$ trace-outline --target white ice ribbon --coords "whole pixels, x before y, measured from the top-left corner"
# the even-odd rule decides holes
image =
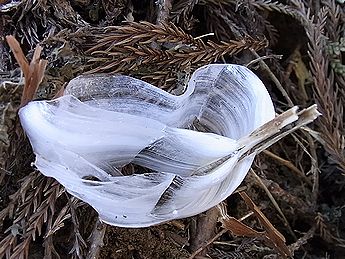
[[[174,96],[140,80],[125,76],[94,75],[77,77],[69,83],[63,97],[50,101],[34,101],[22,108],[19,113],[22,125],[33,147],[36,157],[35,165],[43,174],[54,178],[62,184],[68,192],[91,205],[98,212],[101,219],[112,225],[130,227],[144,227],[175,219],[195,215],[216,205],[230,195],[240,184],[248,172],[256,152],[251,152],[245,155],[248,151],[239,140],[274,118],[275,114],[271,99],[262,82],[249,70],[243,66],[218,64],[205,66],[195,71],[184,94],[179,96]],[[128,176],[122,175],[120,169],[129,162],[147,168]],[[201,129],[206,132],[196,132]]]

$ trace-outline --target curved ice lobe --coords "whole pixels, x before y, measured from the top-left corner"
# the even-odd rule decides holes
[[[74,79],[69,83],[65,91],[65,95],[73,95],[85,103],[102,109],[137,115],[157,120],[170,126],[179,127],[188,127],[197,118],[205,126],[215,133],[236,139],[249,133],[260,124],[262,116],[267,121],[271,119],[274,111],[270,97],[267,104],[260,103],[270,95],[261,81],[255,74],[245,67],[237,65],[213,64],[199,68],[193,73],[185,93],[179,96],[172,95],[141,80],[126,76],[97,75],[81,76]],[[242,120],[241,116],[247,116]],[[249,117],[258,119],[252,119],[248,120]],[[257,114],[259,110],[262,114]]]
[[[19,116],[36,154],[35,166],[45,175],[53,177],[63,185],[69,193],[88,203],[97,210],[101,219],[112,225],[128,227],[143,227],[157,224],[170,220],[195,215],[216,205],[232,193],[239,185],[251,166],[255,153],[243,156],[248,150],[239,146],[239,140],[275,117],[274,108],[268,93],[261,81],[249,70],[243,66],[218,64],[205,66],[194,72],[184,94],[175,96],[140,80],[126,76],[95,75],[77,77],[69,83],[63,96],[55,100],[31,102],[20,110]],[[133,163],[152,170],[150,173],[138,171],[129,176],[123,176],[119,169],[129,163]]]

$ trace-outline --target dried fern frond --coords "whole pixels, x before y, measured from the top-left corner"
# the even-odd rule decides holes
[[[336,1],[322,1],[322,4],[327,8],[328,12],[325,28],[325,32],[327,35],[330,41],[339,41],[342,36],[343,38],[343,26],[345,21],[343,20],[345,19],[344,15],[344,11],[339,4],[336,3]]]
[[[340,91],[334,83],[334,75],[329,74],[330,57],[327,52],[327,45],[326,36],[337,37],[339,29],[341,9],[334,4],[327,3],[318,13],[316,20],[311,16],[311,12],[302,1],[298,0],[291,1],[291,5],[285,5],[275,1],[261,0],[257,1],[251,1],[252,5],[259,9],[279,12],[290,16],[296,19],[305,29],[309,42],[308,46],[309,50],[308,54],[311,60],[310,65],[310,69],[312,73],[314,84],[314,90],[315,98],[323,115],[319,121],[320,135],[319,139],[324,146],[327,152],[330,153],[343,172],[345,172],[345,165],[344,150],[345,142],[342,130],[343,126],[343,112],[344,102],[343,98],[339,98]],[[326,31],[327,27],[331,27]],[[330,31],[330,35],[326,34]]]
[[[266,0],[251,0],[247,1],[229,0],[223,1],[225,0],[203,0],[207,3],[218,4],[223,4],[228,5],[230,4],[238,6],[240,5],[247,4],[255,7],[260,10],[266,10],[272,12],[274,11],[288,15],[294,15],[294,13],[298,11],[295,8],[288,5],[283,4],[278,1]]]
[[[55,212],[54,206],[56,201],[65,190],[53,179],[44,177],[35,172],[36,176],[35,180],[32,184],[36,187],[26,191],[24,200],[14,213],[13,225],[7,231],[12,230],[0,241],[0,257],[15,258],[27,258],[28,256],[30,244],[35,239],[37,234],[41,236],[43,225]]]
[[[125,16],[125,18],[128,14],[128,11],[129,1],[126,0],[122,1],[111,1],[101,0],[100,3],[101,4],[106,16],[105,18],[107,23],[110,24],[115,24],[113,23],[121,17],[121,16]],[[83,7],[87,7],[89,2],[85,1],[80,1],[76,3],[79,3]]]
[[[316,230],[321,238],[328,242],[329,243],[334,243],[340,246],[344,247],[345,245],[345,240],[337,236],[338,235],[340,234],[336,233],[333,233],[335,232],[331,230],[331,226],[328,226],[328,225],[325,218],[322,214],[318,213],[319,214],[315,217],[316,223]]]
[[[129,22],[125,24],[127,25],[106,27],[101,30],[95,29],[87,38],[86,43],[97,44],[97,45],[93,47],[88,49],[88,53],[94,51],[102,47],[103,50],[111,50],[112,47],[128,45],[141,44],[149,44],[153,42],[162,43],[182,43],[186,44],[195,43],[195,41],[193,37],[177,27],[173,23],[158,25],[143,21],[139,23],[133,22]],[[106,47],[110,49],[104,48]]]
[[[342,54],[345,50],[345,39],[343,33],[344,28],[345,24],[345,15],[343,9],[340,8],[340,5],[333,2],[323,1],[324,6],[328,8],[328,16],[326,22],[325,29],[325,33],[329,40],[327,49],[329,56],[331,68],[332,68],[335,74],[334,77],[334,81],[338,84],[340,89],[345,89],[344,79],[345,73],[345,66],[342,61]]]
[[[74,231],[72,232],[74,240],[72,250],[68,253],[72,255],[72,258],[76,258],[80,259],[84,258],[85,254],[85,250],[87,246],[87,245],[85,241],[80,232],[79,220],[77,214],[76,210],[83,202],[74,197],[70,197],[68,194],[68,204],[66,205],[70,210],[71,217],[73,225],[73,229]]]
[[[291,15],[291,12],[295,12],[296,10],[289,6],[281,3],[277,1],[265,0],[251,0],[250,3],[252,5],[259,9],[263,10],[274,11],[286,14],[287,15]]]
[[[274,11],[288,15],[293,16],[298,15],[296,14],[297,10],[296,9],[288,5],[283,4],[277,1],[265,0],[251,0],[250,3],[253,6],[261,10]]]
[[[177,24],[181,26],[185,29],[187,30],[191,30],[193,26],[194,22],[194,20],[192,16],[190,16],[194,8],[199,2],[200,0],[181,0],[173,4],[170,17],[172,22]]]
[[[299,2],[293,0],[289,2],[293,3],[290,5],[286,5],[281,3],[277,1],[265,0],[250,0],[249,3],[256,8],[260,10],[264,10],[272,12],[277,12],[290,16],[298,21],[303,25],[306,25],[307,23],[306,19],[303,13],[300,9],[301,6]],[[304,5],[302,2],[302,6],[304,7]]]
[[[274,45],[278,42],[279,34],[277,29],[268,21],[260,16],[258,16],[262,19],[265,26],[265,29],[267,34],[269,38],[270,45]]]
[[[186,33],[172,24],[161,26],[156,25],[145,22],[139,23],[130,23],[126,26],[116,27],[108,27],[104,32],[93,32],[92,40],[95,45],[87,49],[87,53],[92,57],[89,61],[92,69],[89,73],[102,72],[126,72],[136,70],[148,65],[154,65],[157,69],[165,69],[174,68],[180,70],[188,70],[192,67],[196,68],[201,66],[218,60],[225,55],[234,55],[245,49],[251,48],[256,50],[264,48],[267,44],[265,40],[256,40],[249,37],[240,41],[232,41],[217,43],[209,40],[205,43],[200,39],[196,39]],[[160,44],[162,48],[155,48],[153,44]]]
[[[15,120],[16,114],[16,104],[20,98],[20,90],[18,81],[11,78],[6,79],[3,73],[0,72],[0,108],[0,186],[2,186],[2,180],[8,175],[12,173],[5,169],[5,161],[10,144],[9,136]],[[4,194],[0,188],[0,200]]]
[[[315,98],[323,115],[319,121],[321,141],[325,148],[332,156],[343,172],[345,172],[345,166],[344,149],[345,145],[342,124],[343,126],[343,110],[344,104],[342,98],[338,98],[338,94],[339,92],[331,81],[334,76],[328,75],[329,64],[329,60],[326,49],[326,37],[324,33],[324,30],[329,11],[328,7],[323,7],[319,13],[316,22],[313,24],[313,17],[309,17],[308,12],[305,12],[305,16],[309,23],[306,28],[306,32],[309,39],[308,48],[309,46],[310,67],[313,77]]]
[[[205,9],[205,20],[208,20],[207,26],[208,30],[215,33],[217,39],[224,40],[228,40],[232,37],[242,37],[242,35],[247,34],[248,36],[248,31],[246,31],[246,26],[241,26],[241,29],[239,29],[238,22],[240,22],[235,13],[234,9],[222,3],[216,3],[210,2]]]
[[[43,245],[45,249],[44,254],[46,259],[47,258],[53,258],[54,253],[55,257],[60,258],[60,257],[54,246],[54,242],[53,238],[55,233],[64,226],[66,220],[70,218],[71,218],[70,209],[70,207],[68,203],[67,205],[63,207],[57,215],[57,216],[53,214],[49,217],[48,218],[46,226],[46,230],[45,232]]]
[[[30,46],[32,48],[47,36],[47,31],[40,28],[54,28],[58,30],[62,28],[76,28],[88,25],[88,24],[73,8],[70,1],[64,0],[57,1],[16,1],[21,3],[16,8],[15,14],[11,17],[15,26],[15,36],[23,41],[26,41]]]
[[[214,32],[217,38],[221,40],[227,40],[233,37],[237,38],[243,35],[251,35],[251,37],[261,37],[265,34],[270,44],[271,45],[276,45],[278,38],[278,31],[267,19],[262,13],[257,10],[263,10],[252,5],[252,1],[241,1],[229,0],[225,1],[219,0],[204,0],[199,3],[199,5],[204,7],[205,19],[207,21],[206,25],[209,31]]]

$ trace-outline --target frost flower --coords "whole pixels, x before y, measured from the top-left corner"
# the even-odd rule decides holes
[[[69,83],[62,97],[51,101],[34,101],[22,108],[19,113],[21,122],[36,155],[35,166],[45,175],[54,178],[64,186],[68,192],[91,205],[99,214],[101,220],[112,225],[128,227],[143,227],[161,223],[169,220],[192,216],[209,209],[228,197],[240,184],[248,172],[256,153],[243,146],[241,139],[275,117],[275,113],[271,99],[262,82],[247,68],[237,65],[205,65],[192,75],[185,93],[179,96],[174,96],[140,80],[125,76],[98,75],[77,77]],[[121,168],[130,163],[136,165],[134,175],[122,175]]]

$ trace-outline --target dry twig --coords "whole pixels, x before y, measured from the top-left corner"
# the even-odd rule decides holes
[[[282,218],[285,226],[288,230],[292,237],[296,240],[297,240],[297,238],[290,225],[285,215],[279,206],[277,202],[267,187],[259,176],[255,173],[253,169],[250,170],[256,180],[266,193],[269,198],[276,209]]]

